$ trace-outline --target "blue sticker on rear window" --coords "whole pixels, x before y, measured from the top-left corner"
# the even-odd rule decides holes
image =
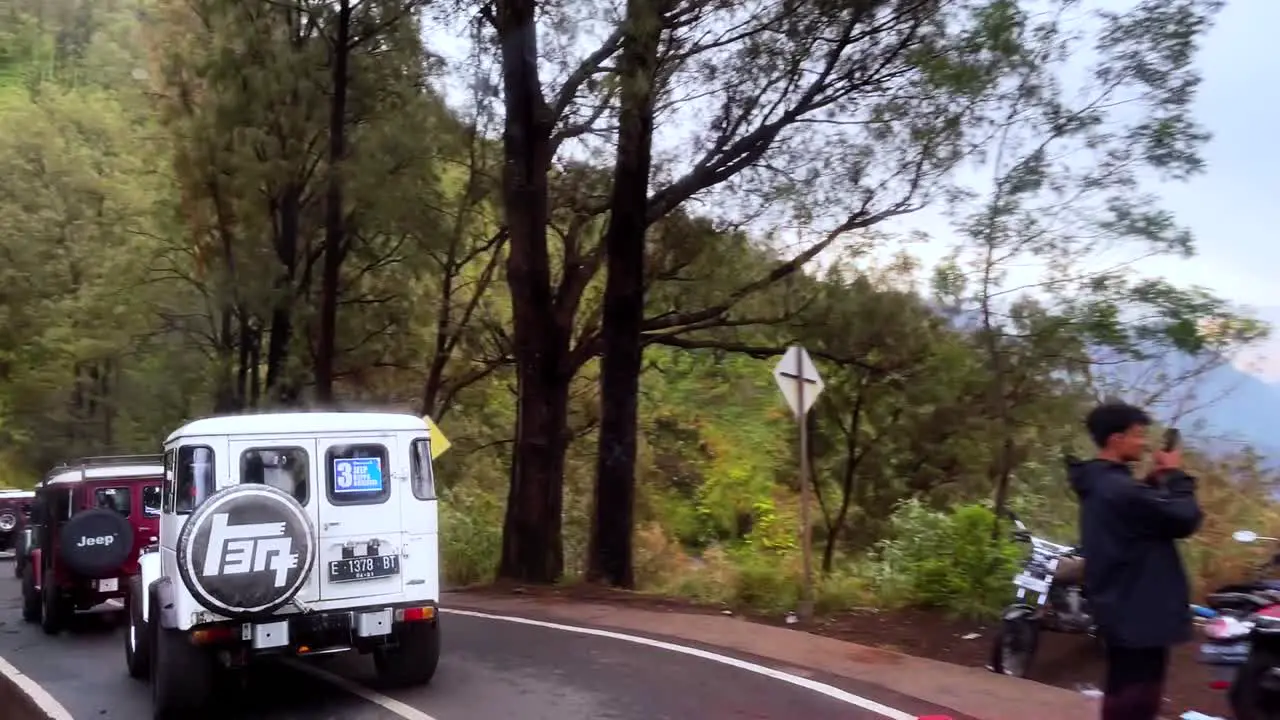
[[[333,460],[334,482],[334,493],[381,493],[384,489],[383,475],[381,458],[337,458]]]

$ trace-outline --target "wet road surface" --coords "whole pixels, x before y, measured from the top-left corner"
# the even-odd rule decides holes
[[[625,720],[791,720],[802,717],[829,720],[884,720],[884,716],[782,681],[719,663],[629,642],[471,616],[446,614],[442,617],[443,651],[440,667],[431,686],[409,690],[378,689],[370,658],[353,653],[312,660],[313,673],[304,666],[276,663],[255,666],[246,687],[229,698],[219,715],[254,720]],[[72,629],[52,638],[20,618],[20,587],[7,562],[0,562],[0,656],[47,690],[78,720],[143,720],[151,716],[147,684],[129,678],[125,671],[120,613],[98,611],[78,616]],[[912,700],[875,698],[915,714],[930,711]],[[794,669],[777,668],[834,684],[834,680]]]

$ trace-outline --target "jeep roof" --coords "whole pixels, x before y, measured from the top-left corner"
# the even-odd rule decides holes
[[[58,485],[88,481],[158,477],[164,474],[163,455],[127,455],[117,456],[87,457],[61,463],[50,471],[41,485]]]
[[[191,421],[172,432],[165,440],[166,445],[180,438],[199,436],[309,434],[337,432],[420,431],[426,424],[422,418],[402,413],[346,411],[319,411],[315,412],[300,412],[220,416]]]

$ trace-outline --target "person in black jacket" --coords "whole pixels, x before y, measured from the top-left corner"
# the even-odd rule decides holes
[[[1072,465],[1068,476],[1079,499],[1082,549],[1085,560],[1085,589],[1108,657],[1101,720],[1155,720],[1160,709],[1170,647],[1190,639],[1189,589],[1187,578],[1175,541],[1192,535],[1200,526],[1202,515],[1195,496],[1195,480],[1182,471],[1180,450],[1154,452],[1155,471],[1145,479],[1136,478],[1130,465],[1142,459],[1147,449],[1151,418],[1140,408],[1121,403],[1105,403],[1089,413],[1084,424],[1098,449],[1096,459]]]

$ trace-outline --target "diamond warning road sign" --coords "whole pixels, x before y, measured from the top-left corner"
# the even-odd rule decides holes
[[[797,417],[807,414],[825,386],[817,369],[806,350],[801,346],[797,345],[789,348],[776,367],[773,374],[785,399]]]

